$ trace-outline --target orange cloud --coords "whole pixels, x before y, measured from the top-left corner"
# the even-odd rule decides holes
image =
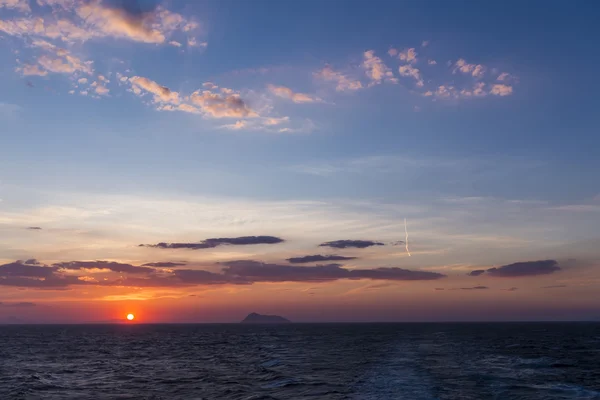
[[[24,76],[45,76],[49,73],[46,71],[41,69],[36,65],[32,65],[26,64],[16,69],[17,72],[21,72]]]
[[[470,74],[474,77],[480,78],[484,75],[486,69],[483,65],[479,64],[471,64],[467,63],[465,59],[459,59],[455,64],[455,68],[453,72],[455,73],[459,71],[466,74]]]
[[[421,77],[421,75],[420,70],[410,65],[404,65],[399,67],[399,74],[404,77],[411,77],[415,79],[417,86],[421,87],[425,85]]]
[[[197,91],[190,96],[190,101],[201,108],[203,112],[210,116],[217,118],[229,117],[230,118],[237,118],[258,117],[258,114],[248,106],[239,94],[233,94],[225,95],[212,92],[208,90],[201,91],[203,92]]]
[[[277,86],[269,84],[268,88],[270,92],[279,97],[289,99],[296,103],[311,103],[321,101],[319,98],[311,96],[307,94],[301,93],[297,93],[293,92],[290,88],[283,86]]]
[[[55,58],[45,55],[40,56],[37,61],[45,69],[50,72],[59,73],[71,74],[75,72],[83,72],[89,74],[93,73],[89,62],[83,62],[78,58],[66,53],[62,59],[60,58]],[[64,54],[63,52],[57,52],[57,54]]]
[[[512,94],[513,90],[512,86],[507,85],[503,84],[493,84],[490,92],[491,94],[501,96],[507,96]]]
[[[133,92],[138,95],[142,94],[142,90],[152,93],[154,96],[154,103],[170,103],[177,104],[180,102],[178,93],[170,90],[169,88],[160,85],[154,81],[147,78],[138,76],[133,77],[129,78],[130,84],[131,82]]]
[[[364,52],[364,60],[362,66],[366,70],[366,74],[372,81],[371,85],[380,83],[384,80],[392,82],[397,84],[397,79],[393,75],[391,69],[387,67],[379,57],[375,56],[374,50],[371,50]]]
[[[398,58],[402,61],[408,62],[409,63],[413,63],[417,62],[417,54],[414,48],[408,48],[410,49],[406,49],[398,54]]]
[[[352,91],[364,88],[360,81],[349,78],[345,75],[337,71],[333,70],[330,66],[326,66],[326,67],[319,71],[314,74],[315,77],[326,81],[332,81],[336,83],[336,90],[341,92],[346,91]]]
[[[21,12],[30,12],[31,10],[28,0],[0,0],[0,8],[5,8],[14,9]]]

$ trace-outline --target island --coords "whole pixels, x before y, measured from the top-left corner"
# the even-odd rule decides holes
[[[256,313],[250,313],[245,319],[240,322],[246,324],[284,324],[291,323],[291,321],[283,317],[275,315],[263,315]]]

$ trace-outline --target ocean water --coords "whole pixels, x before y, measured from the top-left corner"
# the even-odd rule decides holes
[[[0,399],[233,399],[248,400],[271,399],[342,399],[365,400],[388,399],[600,399],[600,323],[522,323],[466,324],[296,324],[280,326],[213,325],[124,325],[0,326]]]

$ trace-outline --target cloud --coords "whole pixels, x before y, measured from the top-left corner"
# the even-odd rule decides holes
[[[251,260],[239,260],[221,263],[227,267],[223,269],[223,274],[239,277],[254,282],[320,282],[346,279],[399,280],[433,280],[441,278],[445,275],[433,272],[407,270],[399,268],[358,269],[350,270],[341,268],[339,264],[332,264],[303,267],[264,263]]]
[[[141,265],[144,266],[151,267],[164,268],[172,268],[187,265],[186,263],[178,262],[152,262],[150,263],[146,263]]]
[[[29,226],[31,227],[27,227],[26,229],[31,230],[42,230],[42,228],[37,226]]]
[[[13,9],[22,12],[30,12],[31,10],[29,3],[29,0],[0,0],[0,8],[4,8]]]
[[[379,84],[384,80],[393,83],[397,83],[397,79],[394,77],[393,73],[390,68],[385,65],[381,58],[377,57],[374,50],[369,50],[364,53],[364,60],[362,66],[365,70],[366,75],[371,81],[370,85]]]
[[[331,66],[327,65],[322,69],[314,73],[314,77],[322,80],[336,82],[336,91],[343,92],[349,91],[353,91],[364,88],[361,82],[357,80],[351,78],[339,72],[334,70]]]
[[[467,275],[472,276],[478,276],[486,272],[485,270],[475,270],[473,271],[472,271]]]
[[[410,65],[404,65],[399,67],[399,74],[404,77],[412,77],[416,82],[417,86],[421,87],[424,86],[424,83],[421,76],[420,70]]]
[[[113,8],[98,0],[80,4],[74,12],[84,21],[86,27],[91,30],[94,36],[106,37],[123,38],[138,42],[158,44],[162,44],[171,33],[177,30],[185,31],[190,22],[181,15],[159,7],[150,12],[132,12],[123,8]]]
[[[559,285],[553,285],[541,287],[543,289],[548,289],[559,288],[563,288],[567,287],[567,285],[561,284]]]
[[[539,261],[533,261],[519,262],[498,267],[491,268],[486,270],[486,274],[487,274],[493,277],[522,277],[543,275],[550,274],[561,270],[556,260],[541,260]],[[470,275],[474,272],[473,270]],[[476,276],[481,274],[477,274]]]
[[[415,48],[408,48],[398,53],[398,58],[402,61],[409,63],[416,63],[417,61],[417,54],[415,50]]]
[[[162,86],[155,82],[147,78],[138,76],[134,76],[129,79],[133,92],[137,95],[141,95],[143,91],[151,93],[154,97],[153,99],[154,103],[168,103],[179,104],[179,94],[164,86]]]
[[[423,42],[422,40],[421,47],[427,47],[429,45],[430,41],[426,40],[424,40]]]
[[[69,262],[65,262],[53,264],[53,267],[58,269],[71,270],[98,269],[104,269],[119,273],[144,274],[148,274],[156,271],[152,268],[141,266],[136,266],[129,264],[106,261],[71,261]]]
[[[68,50],[54,46],[44,41],[39,41],[37,46],[42,48],[48,54],[44,54],[38,57],[37,63],[47,71],[55,73],[69,74],[78,73],[92,74],[93,70],[91,61],[84,62],[79,58],[71,54]]]
[[[516,291],[519,289],[516,287],[510,287],[512,288],[505,289],[501,289],[499,290],[508,291]]]
[[[307,255],[309,256],[295,257],[286,259],[291,263],[309,263],[313,262],[332,261],[339,261],[352,260],[358,257],[349,257],[337,255]]]
[[[48,278],[52,276],[56,270],[55,268],[40,265],[34,260],[29,260],[25,261],[17,260],[16,262],[0,265],[0,279],[9,277],[32,278]]]
[[[459,288],[462,290],[486,290],[490,288],[486,286],[476,286],[474,287],[469,287]]]
[[[279,97],[284,98],[291,100],[295,103],[308,103],[319,102],[322,100],[317,97],[302,93],[297,93],[293,92],[290,88],[283,86],[277,86],[269,84],[268,88],[270,92]]]
[[[454,64],[455,66],[453,73],[460,72],[464,74],[469,74],[477,78],[482,78],[487,68],[480,64],[469,64],[465,60],[461,58]]]
[[[428,65],[437,65],[437,61],[435,60],[430,59],[429,61],[428,59]]]
[[[503,72],[497,78],[498,81],[505,81],[511,78],[510,74]]]
[[[465,89],[461,90],[460,94],[464,97],[481,97],[487,95],[486,91],[484,89],[485,87],[485,83],[481,82],[477,82],[472,89]]]
[[[203,270],[182,269],[173,271],[174,276],[183,282],[187,284],[201,285],[202,284],[250,284],[253,283],[245,279],[245,277],[237,277],[224,274],[219,274]]]
[[[6,303],[0,302],[0,306],[3,307],[22,307],[26,308],[31,307],[35,307],[36,305],[35,303],[31,302],[24,302],[10,303]]]
[[[309,266],[297,266],[272,264],[249,260],[228,261],[220,264],[222,268],[220,273],[196,269],[156,270],[148,267],[108,261],[83,261],[60,262],[50,267],[38,263],[34,260],[18,261],[0,266],[0,285],[9,286],[64,290],[70,286],[79,285],[132,287],[179,287],[199,285],[229,284],[244,285],[262,282],[318,282],[333,281],[342,279],[355,280],[365,279],[395,281],[433,280],[445,277],[445,275],[435,272],[401,269],[403,268],[345,269],[338,264],[332,264]],[[120,274],[116,279],[105,278],[101,279],[86,275],[72,276],[73,271],[88,274],[94,269],[105,270]],[[162,263],[158,262],[145,265],[178,265],[182,263]]]
[[[73,1],[67,0],[37,0],[38,6],[35,15],[7,20],[0,20],[0,30],[12,36],[21,37],[34,37],[38,41],[43,38],[70,43],[106,38],[123,39],[141,43],[158,44],[168,44],[168,38],[177,32],[188,35],[200,25],[196,22],[159,6],[148,12],[133,9],[137,2],[122,2],[127,7],[115,7],[102,0]],[[7,0],[0,0],[0,6],[11,7],[15,5],[25,10],[28,1]],[[50,11],[45,7],[51,7]]]
[[[329,247],[341,249],[348,248],[365,248],[373,246],[383,246],[383,243],[369,240],[337,240],[335,241],[331,241],[323,243],[318,246],[323,247]]]
[[[107,94],[111,91],[109,89],[101,85],[97,85],[95,88],[95,92],[100,95],[109,95]]]
[[[258,114],[248,106],[238,93],[228,94],[222,94],[214,93],[209,90],[195,91],[190,97],[191,102],[201,108],[204,113],[215,118],[222,118],[226,117],[231,118],[249,118],[258,117]]]
[[[513,90],[512,86],[503,84],[493,84],[490,93],[494,95],[503,96],[507,96],[512,94]]]
[[[16,68],[16,71],[22,73],[23,76],[45,76],[49,73],[47,71],[42,69],[37,65],[24,64],[23,66]]]
[[[284,240],[280,238],[272,236],[242,236],[244,237],[228,238],[210,238],[201,242],[193,243],[167,243],[163,242],[153,245],[139,245],[143,247],[150,247],[164,249],[190,249],[194,250],[212,248],[224,245],[245,245],[268,244],[276,244],[284,242]]]

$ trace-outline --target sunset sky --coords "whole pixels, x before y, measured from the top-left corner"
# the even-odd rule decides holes
[[[594,2],[499,3],[435,1],[157,1],[0,0],[0,322],[95,322],[124,320],[131,311],[139,322],[236,322],[251,312],[282,315],[294,321],[580,320],[600,318],[600,114],[598,110],[598,8]]]

